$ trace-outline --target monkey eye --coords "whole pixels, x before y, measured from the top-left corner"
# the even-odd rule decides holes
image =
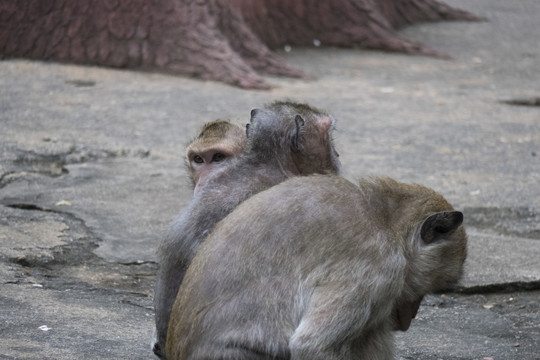
[[[226,156],[222,153],[221,153],[217,152],[219,153],[214,154],[212,158],[212,162],[220,162],[224,160],[225,160]]]
[[[249,137],[249,132],[250,124],[248,124],[250,123],[246,124],[246,137]]]
[[[193,158],[193,160],[194,162],[199,164],[204,163],[204,162],[203,158],[199,155],[195,155]]]

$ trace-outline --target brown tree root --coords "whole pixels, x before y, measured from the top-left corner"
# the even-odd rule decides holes
[[[160,71],[218,81],[245,88],[264,89],[269,87],[258,73],[301,78],[305,76],[301,70],[288,64],[271,50],[286,45],[311,46],[314,42],[325,46],[355,47],[442,57],[447,55],[400,36],[395,30],[401,27],[423,21],[459,20],[476,21],[481,19],[469,13],[434,0],[212,0],[205,1],[189,0],[16,0],[0,0],[0,58],[19,57],[105,66]]]

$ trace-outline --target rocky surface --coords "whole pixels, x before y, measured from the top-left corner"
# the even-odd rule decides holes
[[[220,84],[162,75],[18,60],[0,61],[0,320],[0,359],[152,359],[149,344],[153,326],[152,289],[157,266],[154,251],[162,232],[174,215],[190,200],[191,192],[183,167],[184,148],[200,124],[224,116],[244,124],[251,109],[273,100],[287,97],[308,102],[333,113],[338,120],[336,139],[348,179],[369,175],[389,175],[402,181],[423,183],[442,193],[456,208],[464,210],[470,243],[465,275],[457,290],[427,297],[410,329],[396,336],[397,356],[401,359],[540,359],[540,117],[540,48],[538,44],[540,4],[534,0],[511,2],[502,0],[446,1],[488,18],[490,22],[425,24],[404,29],[406,35],[454,55],[453,61],[356,50],[328,49],[294,49],[283,56],[313,77],[308,81],[268,78],[274,89],[268,92],[245,91]]]

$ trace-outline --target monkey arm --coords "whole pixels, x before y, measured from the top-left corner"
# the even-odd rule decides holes
[[[158,250],[158,256],[160,260],[160,267],[156,279],[156,284],[154,294],[154,304],[157,335],[158,343],[163,347],[166,341],[167,331],[171,310],[175,299],[188,267],[195,254],[197,247],[206,235],[206,231],[202,234],[196,232],[198,228],[204,228],[197,222],[186,221],[195,214],[198,215],[195,219],[206,219],[191,202],[186,208],[184,208],[173,222]],[[214,225],[209,223],[209,227]]]
[[[339,265],[331,270],[330,281],[324,285],[316,287],[299,325],[290,339],[291,359],[336,359],[349,358],[355,353],[383,353],[387,355],[384,359],[391,358],[392,337],[388,336],[392,328],[391,314],[395,306],[393,299],[399,296],[404,282],[403,270],[405,266],[405,259],[400,253],[392,251],[373,261],[381,262],[376,271],[372,271],[365,267],[365,263],[353,260],[349,262],[335,263]],[[380,338],[380,341],[364,341],[368,338]],[[339,342],[343,346],[336,347]]]

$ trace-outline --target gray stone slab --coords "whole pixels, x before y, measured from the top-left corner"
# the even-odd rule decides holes
[[[416,318],[407,332],[396,332],[396,345],[399,359],[453,359],[530,359],[538,359],[538,339],[540,335],[538,307],[537,306],[539,295],[537,291],[517,296],[510,294],[465,297],[459,296],[428,296],[423,302]]]
[[[484,291],[491,289],[498,289],[507,285],[527,286],[526,284],[536,287],[540,287],[540,240],[490,234],[469,229],[468,255],[465,265],[465,273],[460,285],[469,290]]]
[[[175,213],[188,202],[191,192],[187,186],[187,178],[181,177],[178,170],[171,170],[171,163],[134,157],[120,157],[94,162],[65,165],[66,174],[58,177],[32,173],[17,176],[17,180],[9,183],[0,190],[1,198],[0,203],[17,207],[33,205],[45,211],[61,212],[70,214],[83,221],[88,228],[99,240],[96,254],[109,261],[125,262],[142,261],[155,261],[155,247]]]
[[[152,333],[153,314],[150,301],[146,301],[147,310],[125,301],[133,296],[110,291],[81,287],[58,289],[17,284],[3,284],[0,299],[0,316],[2,320],[0,327],[0,357],[7,359],[50,359],[151,359],[149,340]]]

